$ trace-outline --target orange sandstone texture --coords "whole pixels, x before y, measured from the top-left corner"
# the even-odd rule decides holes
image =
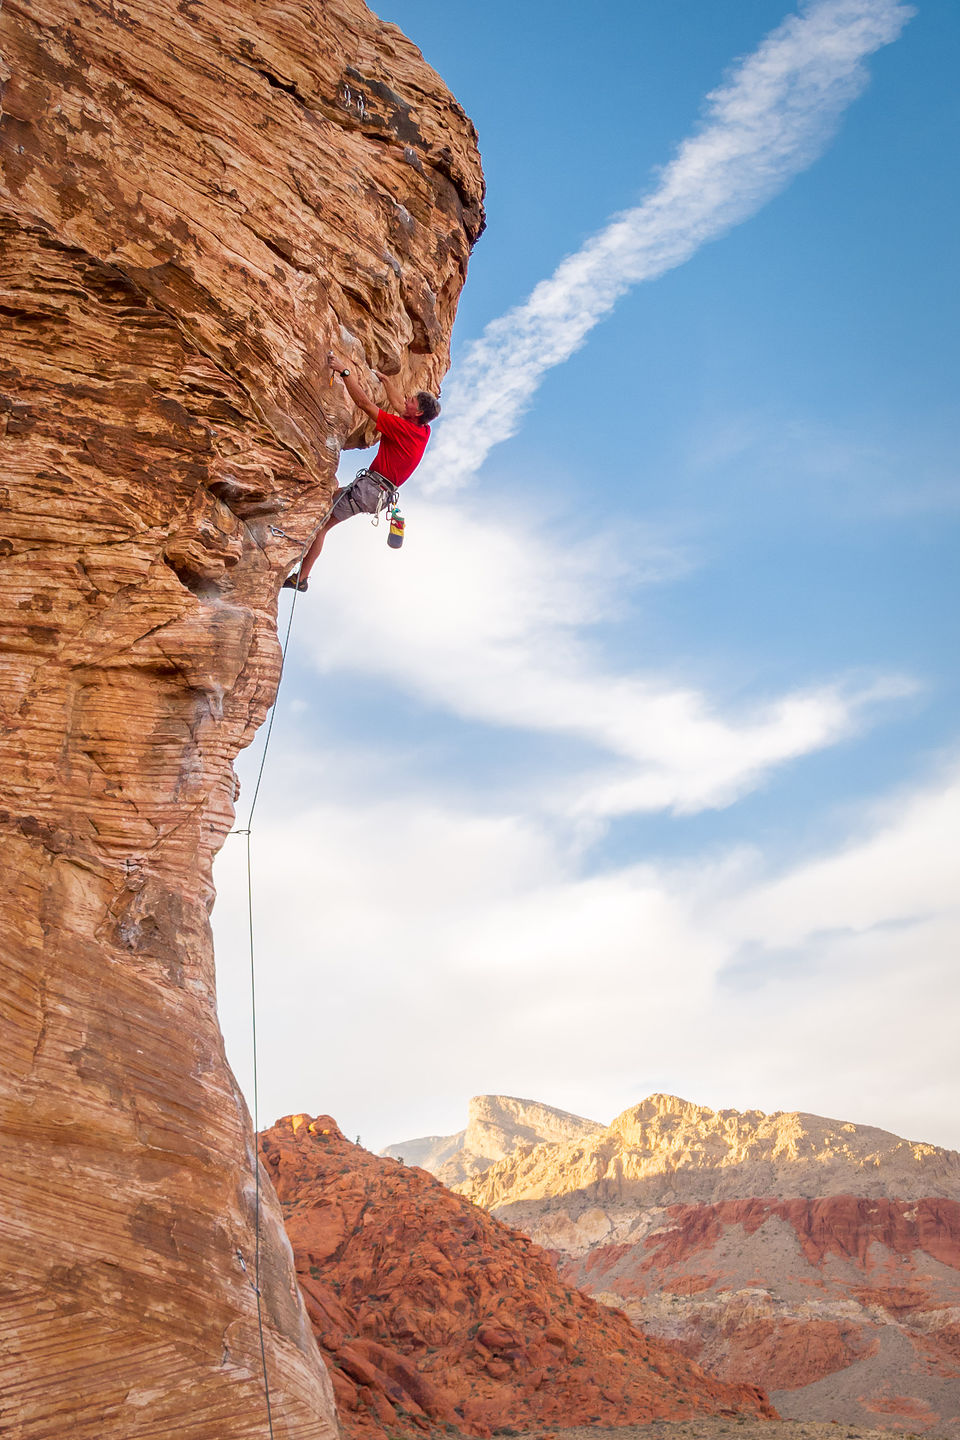
[[[189,4],[166,0],[7,0],[0,12],[0,756],[2,983],[0,1326],[5,1362],[0,1425],[22,1440],[263,1437],[266,1421],[252,1269],[254,1144],[248,1115],[225,1060],[216,1015],[209,916],[212,859],[234,818],[233,758],[263,720],[277,685],[276,611],[280,579],[327,505],[339,449],[362,438],[353,412],[320,367],[330,343],[418,385],[435,385],[447,367],[450,331],[471,245],[482,226],[482,181],[472,125],[410,42],[355,0]],[[276,1436],[323,1440],[335,1434],[330,1386],[303,1309],[275,1196],[264,1186],[261,1287]]]
[[[671,1346],[642,1337],[623,1315],[566,1286],[540,1247],[449,1191],[422,1170],[377,1157],[346,1141],[331,1118],[299,1115],[281,1120],[261,1136],[261,1154],[281,1202],[310,1318],[333,1379],[343,1424],[355,1436],[413,1435],[428,1427],[448,1425],[482,1437],[503,1426],[619,1424],[700,1414],[774,1415],[759,1389],[713,1380]]]

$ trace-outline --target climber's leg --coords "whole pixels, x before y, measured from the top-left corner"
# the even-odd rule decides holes
[[[318,531],[305,554],[298,571],[294,571],[284,583],[284,588],[305,590],[313,566],[322,551],[324,540],[329,530],[359,511],[352,501],[351,493],[353,485],[338,488],[334,495],[330,513]]]
[[[336,514],[337,503],[346,490],[339,489],[334,500],[334,507],[327,519],[320,528],[303,558],[299,571],[301,586],[308,579],[313,566],[322,551],[324,540],[329,530],[350,516],[350,512]],[[291,579],[295,579],[296,571]]]
[[[347,486],[337,488],[329,515],[318,531],[304,557],[299,572],[300,583],[299,588],[304,589],[313,566],[322,551],[324,540],[329,530],[344,520],[361,513],[376,515],[382,502],[382,489],[363,471]],[[296,588],[296,572],[284,582],[285,588]]]

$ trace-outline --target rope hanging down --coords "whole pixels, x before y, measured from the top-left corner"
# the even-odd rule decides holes
[[[260,1173],[257,1136],[259,1132],[255,956],[251,844],[252,824],[260,791],[277,710],[298,595],[302,593],[296,585],[292,589],[293,597],[282,647],[276,693],[267,728],[259,767],[245,827],[235,829],[228,833],[246,836],[246,870],[251,1008],[253,1156],[255,1188],[255,1259],[253,1287],[256,1298],[258,1327],[268,1425],[270,1440],[274,1437],[263,1324],[260,1278],[260,1222],[261,1208]],[[298,580],[309,542],[301,548],[296,570]],[[320,523],[320,529],[331,516],[338,496],[336,495]],[[275,537],[290,539],[280,527],[270,525],[270,531]],[[242,1252],[238,1251],[238,1260],[245,1273],[246,1267]]]
[[[259,1124],[258,1101],[255,958],[251,845],[252,823],[263,776],[279,699],[296,604],[299,592],[295,587],[282,648],[276,694],[270,716],[246,826],[229,832],[246,836],[246,869],[251,1001],[252,1059],[253,1161],[255,1185],[255,1256],[253,1288],[256,1298],[258,1328],[267,1417],[270,1440],[274,1440],[274,1435],[264,1335],[260,1278],[260,1231],[261,1195],[258,1144]],[[297,568],[298,575],[306,550],[306,545],[301,552]],[[275,535],[284,536],[284,532],[271,525],[271,530]],[[242,1253],[237,1251],[241,1267],[246,1271]]]

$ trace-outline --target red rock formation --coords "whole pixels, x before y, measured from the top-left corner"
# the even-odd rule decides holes
[[[899,1428],[914,1431],[926,1430],[937,1424],[940,1418],[937,1413],[912,1397],[899,1395],[889,1395],[877,1398],[866,1396],[861,1398],[862,1407],[871,1415],[878,1416]]]
[[[447,366],[449,333],[471,243],[480,227],[481,179],[472,126],[412,45],[355,0],[299,0],[295,6],[228,0],[205,6],[168,0],[8,0],[0,12],[0,499],[0,705],[3,1066],[0,1075],[4,1409],[19,1438],[262,1437],[266,1418],[252,1266],[254,1137],[219,1039],[209,925],[211,861],[233,819],[233,755],[253,737],[277,683],[276,601],[281,577],[326,506],[340,444],[358,439],[353,409],[328,387],[320,362],[331,342],[414,383],[435,384]],[[266,1187],[262,1241],[265,1336],[278,1436],[332,1436],[329,1384],[303,1311],[276,1202]]]
[[[956,1269],[960,1263],[960,1202],[933,1198],[910,1203],[890,1200],[866,1200],[853,1196],[836,1196],[812,1201],[803,1199],[777,1200],[754,1198],[700,1206],[671,1206],[666,1209],[667,1224],[645,1238],[644,1247],[649,1253],[643,1269],[660,1271],[689,1261],[700,1252],[712,1249],[726,1228],[739,1225],[747,1236],[756,1233],[773,1215],[781,1218],[793,1227],[805,1258],[813,1265],[821,1267],[829,1256],[851,1261],[868,1271],[879,1263],[870,1254],[875,1245],[892,1254],[907,1257],[919,1250]],[[632,1247],[608,1247],[621,1259]]]
[[[719,1379],[763,1385],[783,1413],[803,1418],[867,1419],[881,1413],[888,1424],[947,1433],[960,1429],[960,1374],[957,1317],[960,1305],[960,1203],[942,1199],[903,1202],[840,1196],[815,1200],[746,1199],[699,1206],[672,1206],[647,1214],[647,1234],[634,1244],[599,1244],[583,1256],[565,1258],[565,1278],[619,1302],[644,1330],[671,1339]],[[881,1346],[894,1326],[900,1348],[882,1357]],[[821,1397],[828,1376],[833,1382],[828,1401]]]
[[[310,1317],[333,1378],[344,1425],[355,1435],[415,1434],[419,1426],[452,1424],[481,1437],[497,1427],[592,1423],[618,1424],[709,1413],[773,1414],[755,1387],[720,1385],[670,1346],[641,1337],[623,1315],[566,1286],[539,1247],[446,1189],[423,1171],[375,1156],[346,1141],[330,1118],[297,1116],[280,1121],[261,1136],[261,1152],[282,1204]]]

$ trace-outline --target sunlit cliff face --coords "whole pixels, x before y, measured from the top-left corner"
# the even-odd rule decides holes
[[[214,9],[134,0],[121,8],[49,0],[1,12],[0,259],[4,338],[0,369],[0,478],[4,499],[0,571],[5,951],[4,1194],[19,1222],[4,1259],[19,1302],[2,1320],[18,1357],[7,1386],[26,1438],[49,1434],[69,1412],[71,1434],[101,1438],[109,1414],[129,1437],[213,1424],[223,1437],[263,1434],[263,1379],[248,1259],[254,1253],[251,1132],[245,1108],[225,1061],[216,1016],[209,919],[211,861],[234,817],[233,757],[263,719],[277,685],[276,596],[283,575],[326,507],[340,445],[359,439],[351,405],[327,386],[323,358],[333,342],[357,364],[376,364],[410,388],[439,384],[471,245],[482,225],[482,181],[472,125],[413,46],[354,0],[286,8],[221,3]],[[306,1437],[333,1435],[329,1386],[298,1298],[278,1209],[267,1191],[261,1237],[268,1368],[281,1377],[277,1417]],[[75,1411],[81,1369],[85,1410]],[[43,1316],[44,1345],[30,1339]]]

